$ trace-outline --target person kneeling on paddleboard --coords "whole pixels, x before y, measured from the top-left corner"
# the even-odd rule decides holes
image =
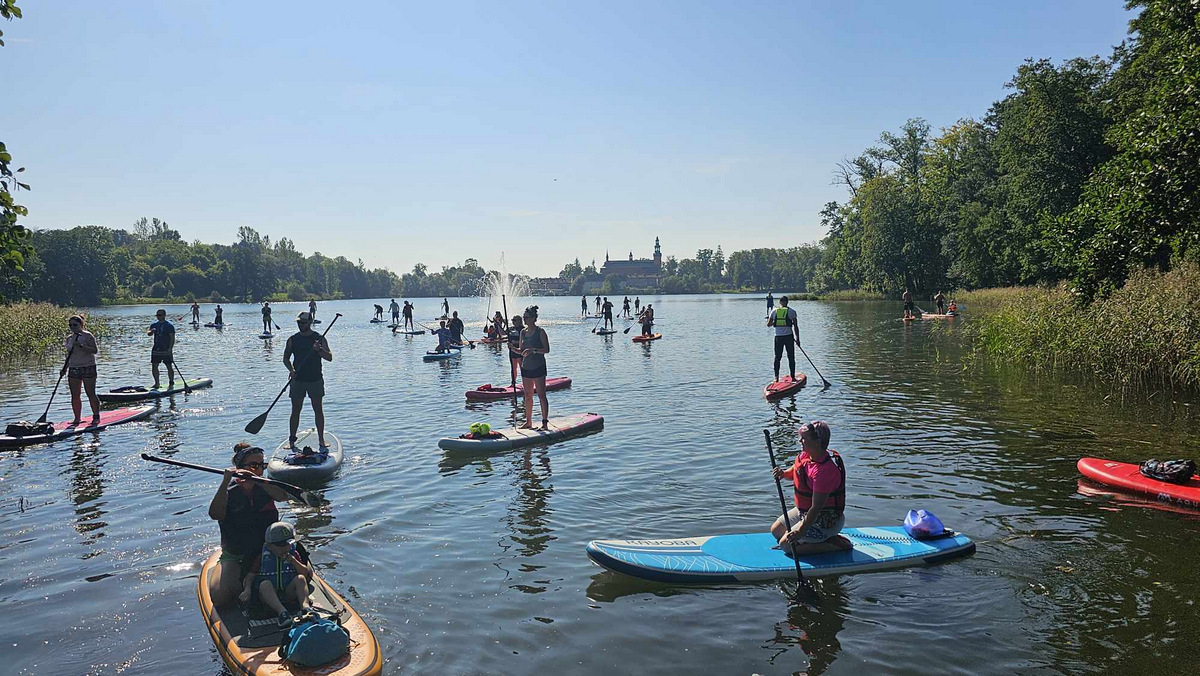
[[[840,455],[828,448],[831,435],[830,427],[824,421],[813,421],[800,427],[798,433],[803,448],[791,468],[785,469],[775,467],[772,472],[775,479],[787,479],[793,482],[795,507],[789,510],[789,518],[792,525],[791,532],[787,531],[783,516],[778,517],[771,527],[771,534],[777,538],[780,547],[788,554],[807,554],[849,548],[850,543],[838,534],[844,526],[845,492],[845,468]]]
[[[439,328],[430,332],[438,338],[439,342],[435,350],[436,353],[442,353],[449,349],[452,336],[451,332],[446,326],[446,320],[439,321]]]
[[[308,585],[314,575],[310,565],[302,559],[298,550],[294,529],[290,523],[280,520],[270,525],[265,532],[264,543],[259,555],[248,568],[239,599],[244,605],[250,603],[252,598],[256,598],[277,614],[277,625],[282,628],[290,626],[293,622],[293,614],[286,609],[289,604],[297,609],[296,615],[305,615],[308,610]]]
[[[234,446],[232,466],[225,470],[220,484],[210,504],[208,512],[210,518],[218,522],[221,535],[221,553],[215,573],[211,577],[209,593],[216,605],[233,604],[241,590],[246,567],[259,553],[263,545],[265,532],[269,525],[280,519],[275,502],[288,500],[288,493],[281,488],[252,480],[253,477],[261,477],[267,465],[262,449],[242,442]]]

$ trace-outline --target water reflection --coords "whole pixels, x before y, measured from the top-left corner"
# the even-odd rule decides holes
[[[517,544],[517,550],[522,556],[533,557],[545,551],[549,542],[556,539],[546,525],[546,521],[551,512],[548,503],[554,491],[550,483],[551,474],[549,454],[545,448],[536,450],[525,450],[517,461],[514,477],[518,492],[505,519],[510,531],[510,539]]]
[[[775,652],[768,662],[788,668],[798,659],[791,649],[798,645],[808,659],[808,666],[799,666],[792,673],[812,675],[824,673],[835,661],[841,650],[837,635],[844,629],[849,600],[846,590],[839,577],[827,577],[812,581],[821,596],[819,607],[793,601],[797,584],[780,582],[780,591],[787,599],[786,620],[774,624],[774,635],[766,641],[765,647]]]
[[[101,499],[104,495],[105,483],[103,474],[105,459],[98,441],[93,439],[85,441],[81,437],[73,446],[70,463],[70,494],[74,503],[76,519],[74,525],[76,531],[83,536],[84,545],[91,545],[104,535],[103,529],[108,525],[100,519],[106,514],[103,508],[105,504]],[[91,552],[81,557],[87,559],[100,552]]]

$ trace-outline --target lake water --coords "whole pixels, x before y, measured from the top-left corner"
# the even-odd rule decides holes
[[[552,346],[549,374],[574,378],[572,389],[550,393],[552,414],[592,411],[606,416],[603,432],[546,447],[465,459],[440,452],[435,441],[480,420],[503,425],[513,410],[508,402],[466,405],[465,390],[509,379],[504,350],[481,347],[449,362],[422,363],[432,338],[396,336],[369,321],[372,301],[321,302],[318,317],[346,313],[328,335],[336,359],[325,366],[328,427],[342,438],[348,460],[319,508],[280,505],[310,547],[321,574],[368,620],[385,650],[385,673],[506,674],[716,673],[1183,673],[1193,671],[1200,621],[1196,606],[1198,516],[1082,490],[1074,461],[1086,454],[1129,461],[1196,455],[1194,402],[1163,395],[1122,399],[1100,384],[1029,376],[1018,369],[963,369],[959,331],[972,319],[900,323],[898,303],[797,303],[804,347],[833,386],[826,390],[798,352],[811,386],[777,404],[764,401],[761,387],[771,379],[772,340],[762,299],[732,296],[652,297],[664,339],[642,346],[623,334],[598,338],[578,316],[578,298],[537,299]],[[7,674],[223,673],[199,612],[194,591],[200,563],[217,545],[217,527],[205,514],[219,477],[141,461],[143,451],[223,468],[246,423],[264,410],[286,380],[282,339],[262,342],[257,306],[230,305],[224,331],[180,325],[176,357],[188,378],[212,377],[215,387],[165,401],[149,420],[49,445],[0,452],[0,641]],[[816,580],[825,602],[817,609],[788,603],[794,583],[681,588],[632,580],[591,565],[583,550],[589,539],[692,536],[765,530],[779,511],[761,430],[773,430],[781,456],[795,454],[794,427],[810,418],[827,420],[849,471],[847,525],[898,525],[909,508],[927,508],[978,543],[977,554],[932,567]],[[101,345],[99,388],[149,383],[147,326],[154,307],[97,309],[122,331]],[[37,418],[57,375],[56,365],[9,370],[0,388],[3,419]],[[270,450],[287,436],[286,397],[254,441]],[[454,299],[476,336],[488,299]],[[277,305],[275,318],[289,333],[297,303]],[[49,418],[70,419],[65,383]],[[419,319],[440,314],[433,299],[417,301]]]

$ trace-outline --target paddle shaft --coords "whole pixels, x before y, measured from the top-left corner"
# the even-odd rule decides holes
[[[510,359],[510,370],[511,384],[513,392],[514,403],[516,399],[516,370],[512,367],[511,358]],[[504,314],[504,318],[506,329],[508,326],[508,314],[505,294],[502,294],[502,302]],[[517,347],[519,348],[519,343]]]
[[[788,507],[784,495],[780,479],[775,479],[778,495],[780,501],[785,527],[789,537],[791,532],[791,526]],[[804,578],[798,557],[794,553],[791,557],[794,563],[798,581],[801,587],[807,591],[815,593],[812,589],[811,584]],[[764,429],[764,435],[773,471],[777,468],[770,436],[769,431]]]
[[[60,370],[60,375],[53,390],[50,399],[44,412],[36,422],[43,423],[47,421],[48,412],[56,395],[57,389],[61,386],[61,381],[64,375],[72,353],[74,349],[74,345],[73,344],[64,361],[63,370]]]
[[[155,462],[222,475],[224,474],[224,470],[207,466],[169,459],[151,455],[143,452],[140,457],[144,460]],[[276,486],[283,489],[307,502],[302,496],[307,492],[297,486],[276,480],[263,477],[254,476],[249,479],[263,483]]]
[[[830,387],[830,382],[824,378],[810,358],[807,354],[803,347],[798,340],[796,342],[802,353],[809,362],[813,369],[821,379],[824,387]]]
[[[185,394],[190,394],[191,390],[187,383],[187,379],[186,378],[179,368],[177,363],[173,361],[172,365],[174,369],[180,376],[183,387]]]

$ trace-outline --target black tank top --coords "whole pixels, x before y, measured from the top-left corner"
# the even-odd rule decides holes
[[[322,379],[322,358],[313,351],[313,346],[321,335],[315,332],[310,332],[307,336],[298,332],[291,337],[293,365],[296,370],[295,380],[310,382]]]

